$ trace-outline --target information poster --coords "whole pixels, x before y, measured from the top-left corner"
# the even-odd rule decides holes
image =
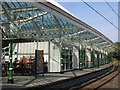
[[[38,74],[43,73],[44,73],[44,55],[43,57],[44,51],[42,50],[36,50],[36,63],[37,67],[36,70],[37,68],[37,73],[40,73]]]

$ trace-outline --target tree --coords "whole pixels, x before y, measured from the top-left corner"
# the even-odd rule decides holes
[[[114,44],[116,48],[114,52],[111,52],[107,55],[110,57],[115,59],[120,60],[120,42],[115,42]]]

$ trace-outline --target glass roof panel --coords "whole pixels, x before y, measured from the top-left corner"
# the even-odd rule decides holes
[[[6,2],[2,2],[2,6],[6,9],[9,9],[10,8],[8,4]]]
[[[14,2],[13,4],[16,8],[20,8],[21,7],[19,3],[18,2]]]
[[[0,18],[0,20],[4,22],[8,22],[8,20],[6,16],[7,15],[1,15]]]
[[[22,7],[26,7],[28,5],[24,2],[19,2],[19,3]]]
[[[38,26],[40,29],[42,26],[41,22],[37,21],[34,21]]]
[[[19,22],[17,22],[18,18],[20,20],[22,20],[22,22],[20,22],[20,30],[33,30],[33,29],[35,30],[39,28],[42,29],[43,26],[45,28],[42,30],[47,30],[44,33],[44,35],[47,35],[51,37],[58,36],[59,36],[59,33],[60,27],[63,33],[63,35],[71,35],[72,38],[73,40],[77,40],[82,39],[83,41],[85,40],[87,42],[95,41],[99,43],[105,42],[107,41],[99,41],[104,39],[101,38],[97,39],[98,36],[96,34],[96,36],[88,31],[82,30],[84,32],[81,32],[80,31],[77,26],[72,24],[65,20],[55,16],[49,13],[44,14],[45,12],[46,11],[37,10],[33,11],[35,10],[27,11],[29,9],[27,7],[31,8],[31,9],[34,7],[30,7],[29,3],[19,2],[6,2],[2,3],[6,10],[10,8],[12,8],[14,11],[14,16],[18,17],[17,18],[15,21],[17,26],[18,24],[19,26]],[[5,16],[6,12],[4,15],[0,16],[0,20],[5,22],[8,22],[6,15]],[[17,9],[23,7],[25,7],[24,10],[27,10],[25,11],[20,12],[19,9],[16,13],[15,10],[13,8]],[[80,36],[80,38],[77,36],[72,36],[73,35],[78,32],[80,32],[81,38]],[[15,28],[13,28],[13,31],[15,31]],[[24,21],[24,20],[28,20],[29,21]],[[59,29],[57,29],[54,28],[58,28]],[[56,29],[55,30],[54,30],[52,29]],[[28,36],[30,36],[29,34]]]
[[[8,6],[11,8],[15,8],[15,7],[12,2],[7,2]]]

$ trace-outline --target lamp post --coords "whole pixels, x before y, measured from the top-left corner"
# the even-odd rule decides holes
[[[13,82],[13,69],[12,58],[12,54],[13,50],[12,45],[13,44],[11,39],[10,44],[10,62],[9,69],[8,82],[9,83],[13,84],[14,80]]]
[[[12,11],[7,9],[4,5],[2,5],[1,1],[0,3],[2,7],[3,12],[4,11],[6,19],[1,20],[4,22],[7,22],[8,25],[4,26],[8,29],[5,30],[8,30],[8,34],[11,34],[10,28],[11,29],[10,25],[11,23],[15,24],[13,22],[15,21],[17,16],[13,13],[12,12]],[[12,54],[13,50],[12,45],[12,43],[13,45],[12,40],[10,40],[10,59],[9,72],[8,79],[8,83],[11,83],[12,85],[13,81],[13,71],[12,58]]]

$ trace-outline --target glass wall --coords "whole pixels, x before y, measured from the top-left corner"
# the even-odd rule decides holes
[[[72,69],[72,50],[73,52],[72,48],[67,47],[63,47],[62,50],[61,54],[62,62],[61,62],[63,65],[63,69],[64,71]]]

